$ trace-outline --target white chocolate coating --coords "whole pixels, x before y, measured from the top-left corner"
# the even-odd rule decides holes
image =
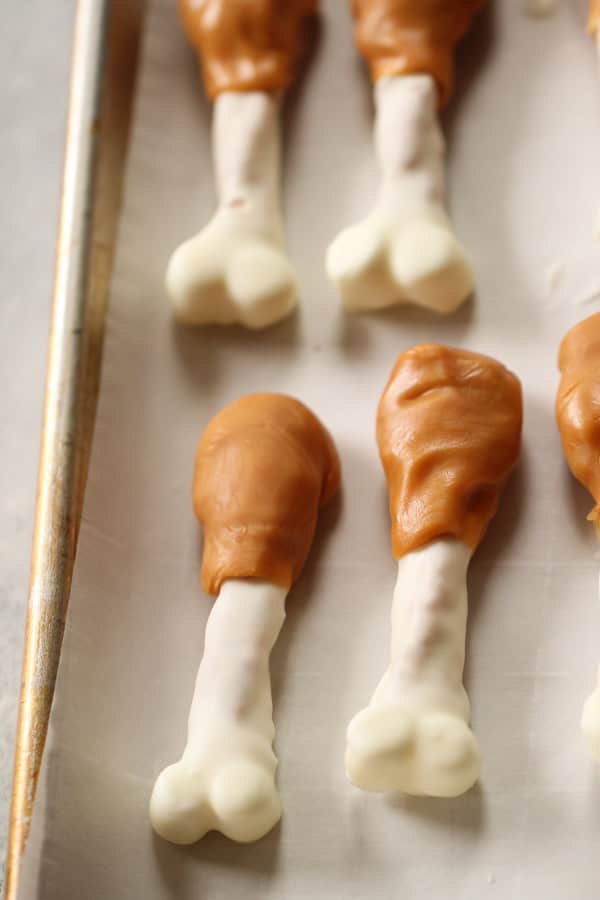
[[[600,763],[600,669],[599,667],[596,687],[592,693],[585,702],[581,719],[581,728],[587,748],[594,759]]]
[[[378,685],[368,706],[351,721],[347,731],[346,771],[351,782],[366,791],[399,790],[408,794],[450,797],[461,794],[470,788],[479,776],[481,759],[478,743],[469,726],[470,704],[462,682],[464,664],[467,615],[466,573],[472,551],[462,541],[443,537],[399,559],[391,618],[391,641],[390,664]]]
[[[581,720],[581,730],[587,747],[590,753],[595,760],[600,763],[600,668],[599,666],[597,677],[597,683],[594,690],[587,699],[583,708]],[[599,596],[600,594],[600,580],[599,582]]]
[[[473,272],[464,251],[453,233],[445,207],[445,149],[437,112],[437,87],[429,74],[381,78],[375,85],[375,144],[381,176],[380,189],[373,209],[365,220],[341,232],[329,247],[326,258],[327,275],[336,286],[347,308],[354,310],[376,309],[400,303],[413,303],[431,308],[442,313],[452,313],[473,290]]]
[[[280,148],[278,100],[271,95],[259,92],[223,93],[214,101],[213,150],[218,199],[218,208],[211,222],[199,233],[176,249],[169,262],[166,275],[166,284],[177,320],[190,325],[241,323],[250,329],[260,329],[279,321],[291,313],[297,302],[297,278],[284,250],[283,229],[280,199]]]
[[[273,722],[269,656],[285,619],[286,589],[263,582],[246,580],[231,580],[224,583],[207,622],[203,657],[199,669],[189,716],[187,743],[180,761],[163,770],[156,781],[150,803],[150,814],[153,827],[158,834],[173,843],[189,844],[201,839],[209,830],[216,830],[238,842],[256,841],[271,830],[281,817],[281,806],[274,779],[277,762],[272,746],[275,730]]]

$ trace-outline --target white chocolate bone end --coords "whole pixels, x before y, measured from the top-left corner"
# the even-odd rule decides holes
[[[265,582],[240,580],[225,581],[207,621],[204,653],[198,672],[188,723],[187,743],[181,759],[163,770],[156,780],[150,803],[150,817],[154,830],[165,839],[178,844],[191,844],[201,839],[208,831],[216,830],[235,841],[244,843],[258,840],[270,831],[281,817],[281,805],[275,782],[277,760],[272,747],[274,732],[269,665],[269,655],[284,621],[286,589]]]
[[[214,221],[205,230],[176,249],[169,262],[166,275],[166,284],[177,320],[187,325],[226,324],[239,323],[251,329],[262,329],[289,316],[297,304],[298,291],[296,275],[284,252],[265,239],[240,230],[226,222]]]
[[[371,706],[361,711],[350,723],[347,734],[346,767],[347,776],[354,785],[367,791],[377,792],[400,791],[407,794],[440,797],[455,797],[465,792],[478,780],[481,766],[481,756],[477,740],[468,725],[456,715],[439,711],[414,711],[398,706]]]
[[[600,669],[599,669],[597,686],[584,705],[581,721],[581,728],[585,742],[590,753],[595,760],[600,763]]]
[[[275,757],[261,762],[253,758],[252,748],[246,747],[243,736],[237,736],[235,752],[227,753],[227,742],[212,742],[210,753],[192,762],[185,758],[162,771],[155,784],[150,803],[150,815],[153,828],[163,838],[177,844],[190,844],[200,840],[208,831],[217,830],[232,840],[242,843],[256,841],[268,833],[280,819],[281,807],[278,793],[274,783]]]
[[[474,284],[473,271],[464,251],[441,215],[441,221],[422,219],[399,227],[379,214],[375,214],[362,222],[341,232],[329,247],[326,259],[326,274],[335,285],[346,307],[351,311],[372,310],[399,304],[411,303],[447,314],[456,310],[472,292]]]

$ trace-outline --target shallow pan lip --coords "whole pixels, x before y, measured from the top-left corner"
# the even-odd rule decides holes
[[[6,863],[5,900],[17,900],[19,871],[28,834],[49,721],[67,611],[94,427],[106,313],[116,239],[145,0],[112,3],[108,0],[78,0],[74,32],[61,197],[61,208],[56,251],[52,309],[29,592]]]

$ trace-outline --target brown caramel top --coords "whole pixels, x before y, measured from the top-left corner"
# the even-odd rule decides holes
[[[561,378],[556,399],[556,416],[565,455],[571,472],[591,493],[597,504],[589,517],[598,524],[600,520],[600,422],[600,312],[579,323],[568,332],[561,343],[558,360]]]
[[[212,419],[201,438],[196,455],[193,489],[194,510],[204,529],[202,584],[207,593],[217,595],[224,580],[234,578],[254,578],[287,587],[297,578],[305,562],[313,539],[319,508],[338,490],[340,482],[340,463],[332,438],[314,414],[299,401],[284,395],[266,393],[245,396],[227,406]]]
[[[367,61],[374,81],[384,77],[423,73],[433,75],[438,85],[441,105],[445,104],[451,95],[453,80],[453,58],[455,46],[468,29],[473,17],[486,0],[351,0],[356,23],[355,35],[358,48]]]
[[[259,91],[274,92],[286,89],[293,80],[310,35],[310,20],[316,11],[318,0],[178,0],[180,12],[186,32],[200,59],[207,94],[212,100],[223,91]]]
[[[595,33],[600,23],[600,0],[590,0],[589,5],[588,26],[590,33]]]
[[[381,458],[388,483],[394,553],[397,559],[441,536],[455,536],[475,550],[497,508],[501,492],[519,454],[522,419],[521,387],[518,378],[496,360],[476,353],[425,343],[412,348],[398,358],[379,404],[377,423],[377,436]]]

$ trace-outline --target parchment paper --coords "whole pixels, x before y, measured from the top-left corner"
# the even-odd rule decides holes
[[[195,61],[180,31],[173,2],[154,0],[148,20],[91,470],[51,731],[23,879],[22,900],[99,900],[369,898],[526,898],[596,898],[599,891],[600,781],[578,735],[579,715],[600,659],[597,544],[585,516],[592,502],[566,473],[553,418],[556,346],[566,328],[600,304],[580,306],[565,287],[594,247],[591,234],[600,196],[600,97],[593,43],[584,33],[585,2],[564,2],[558,15],[543,21],[525,19],[516,0],[503,0],[481,18],[460,51],[458,91],[445,121],[450,147],[453,221],[476,261],[478,296],[450,320],[407,308],[369,317],[345,317],[323,275],[324,249],[338,229],[365,214],[377,181],[372,149],[370,89],[352,44],[348,3],[324,0],[320,44],[301,87],[288,105],[286,120],[286,202],[290,253],[302,273],[302,314],[262,335],[230,330],[182,331],[173,325],[162,287],[169,251],[208,219],[213,207],[209,136],[210,110],[201,93]],[[481,785],[457,800],[382,798],[353,790],[342,773],[346,722],[369,698],[387,658],[388,618],[394,577],[384,485],[373,437],[375,405],[397,353],[417,341],[432,339],[495,354],[520,374],[526,402],[523,460],[471,570],[467,685],[484,757]],[[226,402],[246,391],[285,390],[303,399],[324,419],[339,444],[344,470],[344,499],[324,516],[310,561],[289,602],[289,616],[273,657],[279,781],[285,813],[281,826],[258,844],[240,847],[215,834],[186,850],[153,838],[146,812],[155,774],[180,753],[209,603],[199,587],[201,536],[191,510],[190,482],[195,444],[207,420]],[[600,253],[594,283],[586,285],[586,297],[600,286]]]

